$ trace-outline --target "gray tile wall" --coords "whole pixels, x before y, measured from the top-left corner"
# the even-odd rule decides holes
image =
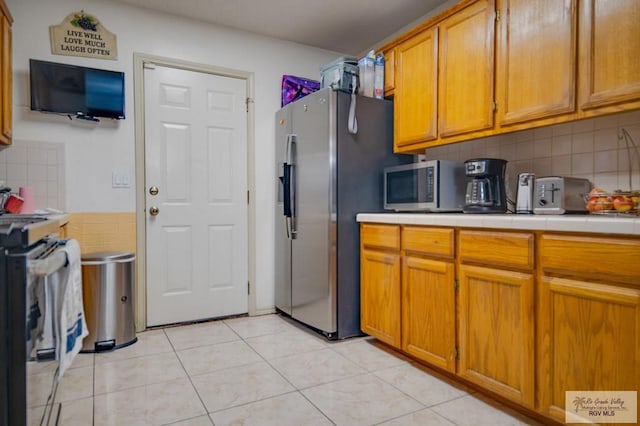
[[[13,145],[0,149],[0,179],[17,194],[19,187],[28,186],[34,187],[34,209],[42,209],[49,207],[65,211],[65,146],[61,143],[26,141],[14,141]]]
[[[559,175],[587,178],[595,185],[609,191],[617,189],[640,189],[640,110],[523,131],[428,149],[425,153],[427,159],[443,159],[461,161],[478,157],[502,158],[508,161],[507,173],[509,177],[509,185],[513,190],[518,174],[522,172],[532,172],[539,176]],[[622,136],[622,129],[626,129],[639,149],[628,148]]]

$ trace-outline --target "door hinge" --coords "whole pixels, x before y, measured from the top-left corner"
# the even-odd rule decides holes
[[[154,70],[156,69],[156,65],[152,63],[146,62],[144,63],[143,64],[143,68],[148,69]]]
[[[459,283],[459,279],[455,278],[454,281],[454,290],[458,291],[460,286]]]
[[[245,101],[246,107],[246,112],[250,111],[249,110],[249,105],[250,103],[254,103],[254,100],[251,98],[247,97]]]
[[[250,281],[248,281],[247,286],[247,294],[250,295]]]
[[[496,10],[495,15],[495,21],[498,22],[500,21],[500,10]]]
[[[497,101],[493,101],[492,108],[494,113],[495,112],[498,110],[498,103]]]
[[[250,192],[251,191],[247,190],[247,204],[250,204]]]
[[[455,360],[459,360],[460,355],[459,350],[458,346],[454,347],[454,358]]]

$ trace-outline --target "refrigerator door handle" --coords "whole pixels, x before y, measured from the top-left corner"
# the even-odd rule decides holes
[[[286,231],[287,239],[291,239],[291,197],[290,192],[291,188],[290,183],[290,179],[291,165],[285,163],[282,167],[282,177],[281,177],[283,188],[283,215],[285,219],[285,227]]]
[[[283,213],[285,217],[291,217],[291,210],[290,189],[291,191],[290,180],[291,166],[288,164],[283,164],[282,169],[283,174],[281,178],[283,187]]]
[[[284,162],[289,165],[293,164],[293,144],[297,142],[297,135],[293,134],[287,134],[287,136],[285,148],[285,155]]]
[[[296,216],[296,201],[295,160],[295,146],[297,142],[297,135],[288,133],[287,138],[285,152],[285,179],[288,181],[285,186],[285,209],[287,233],[288,239],[296,239],[297,231],[295,226]]]

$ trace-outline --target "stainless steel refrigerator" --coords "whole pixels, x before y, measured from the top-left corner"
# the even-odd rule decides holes
[[[357,96],[355,104],[355,115],[357,122],[357,134],[351,134],[348,129],[351,95],[325,88],[285,106],[276,113],[276,144],[277,186],[275,255],[276,259],[275,303],[278,310],[315,329],[331,339],[340,339],[362,334],[360,327],[359,227],[356,221],[357,212],[382,212],[382,172],[384,167],[410,162],[411,156],[392,154],[392,103],[388,101]]]

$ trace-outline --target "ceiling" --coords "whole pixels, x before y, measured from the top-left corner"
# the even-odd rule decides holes
[[[447,2],[446,0],[257,0],[117,0],[124,3],[229,27],[351,55],[358,56],[371,47]]]

